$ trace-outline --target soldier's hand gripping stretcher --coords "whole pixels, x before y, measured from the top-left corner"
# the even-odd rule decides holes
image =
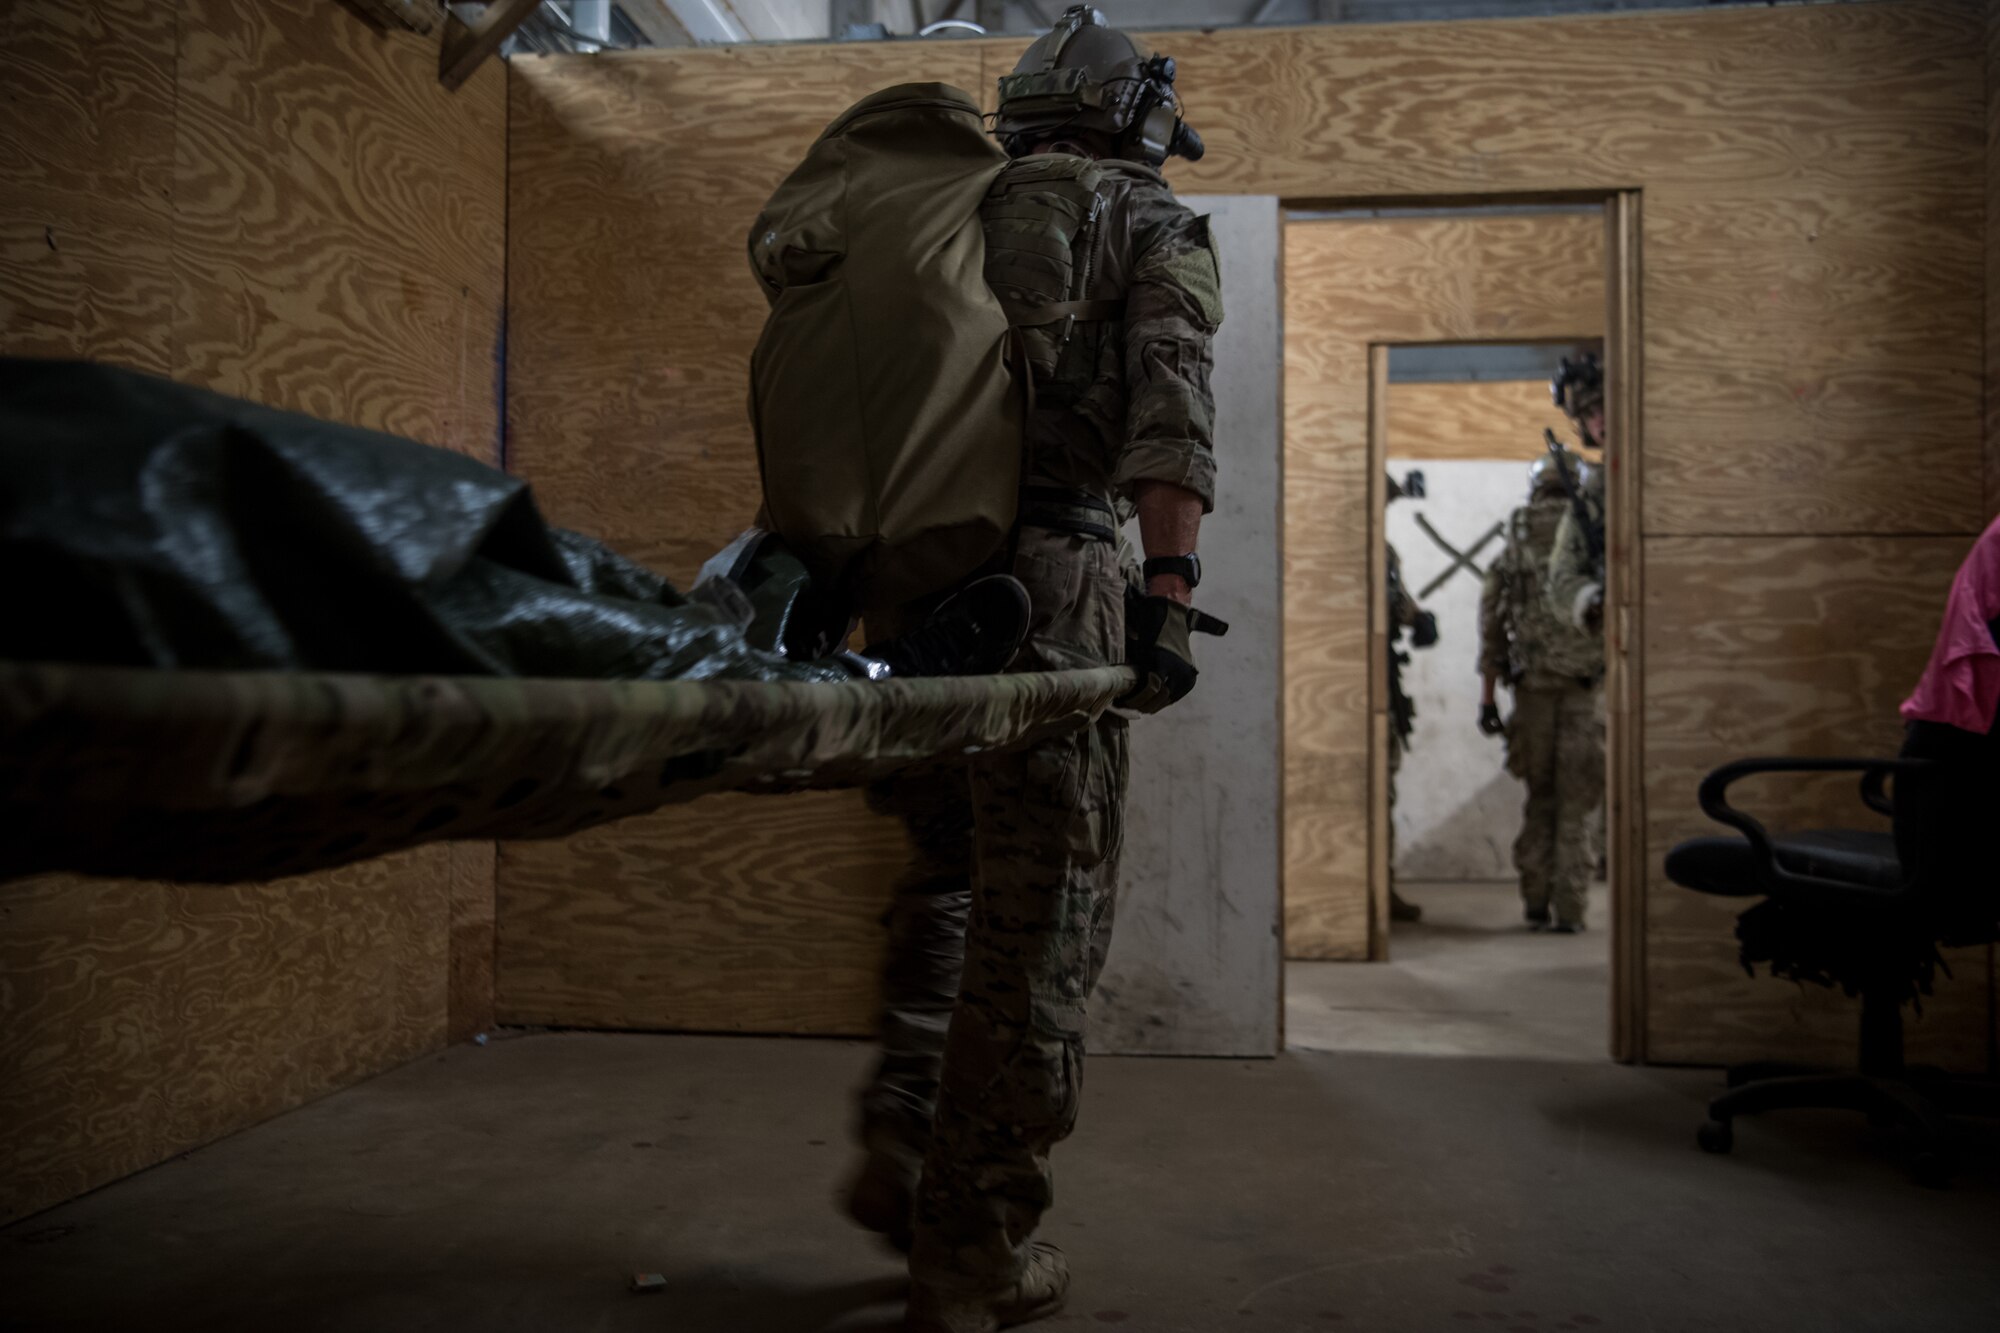
[[[1138,682],[1133,692],[1114,701],[1118,707],[1142,713],[1156,713],[1185,697],[1194,687],[1198,674],[1193,660],[1191,634],[1226,635],[1228,623],[1169,597],[1145,594],[1129,587],[1126,598],[1126,635],[1127,663],[1137,672]]]

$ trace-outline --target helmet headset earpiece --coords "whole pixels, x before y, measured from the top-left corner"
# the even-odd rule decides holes
[[[1153,54],[1128,35],[1108,26],[1100,10],[1078,4],[1067,9],[1049,33],[1030,45],[1013,72],[1000,78],[995,130],[1011,154],[1018,154],[1067,130],[1092,132],[1109,140],[1116,155],[1157,167],[1173,154],[1197,161],[1206,150],[1200,136],[1185,124],[1174,84],[1177,68],[1172,58]]]

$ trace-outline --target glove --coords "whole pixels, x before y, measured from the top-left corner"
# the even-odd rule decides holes
[[[1193,689],[1197,678],[1190,640],[1194,631],[1219,635],[1227,633],[1227,623],[1167,597],[1147,595],[1129,588],[1126,599],[1126,661],[1140,677],[1133,691],[1115,701],[1116,706],[1141,713],[1153,714],[1182,699]]]
[[[1504,734],[1505,725],[1500,715],[1497,704],[1489,702],[1481,705],[1478,721],[1478,726],[1481,733],[1489,737]]]
[[[1439,637],[1435,615],[1429,610],[1419,612],[1412,627],[1411,645],[1416,648],[1427,648],[1438,642]]]

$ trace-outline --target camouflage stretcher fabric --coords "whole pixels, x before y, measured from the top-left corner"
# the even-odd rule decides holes
[[[779,792],[871,782],[926,758],[1015,747],[1086,726],[1134,684],[1130,668],[1114,667],[987,677],[880,682],[596,681],[149,670],[0,662],[0,864],[0,879],[49,870],[213,883],[266,879],[326,868],[435,840],[552,838],[719,790]]]

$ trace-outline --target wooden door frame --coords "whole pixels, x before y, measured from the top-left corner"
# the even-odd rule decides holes
[[[1610,1056],[1621,1063],[1645,1061],[1645,915],[1646,877],[1640,633],[1643,607],[1642,481],[1640,192],[1626,189],[1601,198],[1607,223],[1605,344],[1607,425],[1616,448],[1606,459],[1607,572],[1605,593],[1606,819],[1611,905]],[[1388,615],[1386,585],[1386,508],[1389,343],[1369,346],[1368,446],[1369,748],[1369,961],[1385,961],[1389,955]]]
[[[1612,920],[1610,1053],[1615,1061],[1643,1064],[1647,1057],[1645,949],[1647,872],[1642,671],[1644,567],[1642,484],[1643,476],[1642,199],[1638,190],[1620,190],[1606,201],[1607,318],[1605,326],[1606,418],[1614,450],[1607,454],[1607,567],[1604,615],[1606,656],[1607,780],[1606,820]]]

